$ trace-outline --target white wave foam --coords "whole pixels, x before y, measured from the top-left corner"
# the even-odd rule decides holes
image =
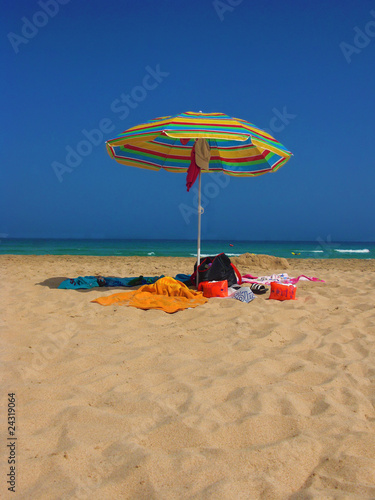
[[[364,249],[334,249],[334,251],[342,253],[369,253],[370,251],[370,250],[366,248]]]
[[[234,257],[239,256],[242,254],[236,253],[227,253],[225,252],[226,255],[230,257],[230,256]],[[212,256],[212,254],[202,254],[200,255],[201,259],[210,256]],[[197,257],[197,253],[190,253],[191,256]]]
[[[156,252],[148,252],[147,256],[148,255],[151,256],[156,254],[154,253]]]
[[[322,250],[297,250],[294,252],[305,253],[324,253],[324,251]]]

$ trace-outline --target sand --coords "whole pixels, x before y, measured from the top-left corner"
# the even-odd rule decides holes
[[[207,304],[171,315],[157,310],[145,311],[123,306],[104,307],[89,301],[120,290],[105,288],[82,291],[56,289],[63,278],[97,274],[123,276],[192,273],[194,258],[47,256],[0,256],[1,274],[2,387],[1,398],[1,498],[35,499],[236,499],[375,499],[375,262],[362,260],[290,260],[245,256],[234,259],[241,272],[262,275],[286,271],[291,276],[304,274],[324,279],[325,283],[299,282],[297,290],[298,301],[268,301],[268,293],[248,304],[232,299],[210,299]],[[8,465],[7,393],[16,393],[16,494],[7,491]]]

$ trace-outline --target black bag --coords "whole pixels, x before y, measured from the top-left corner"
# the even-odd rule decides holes
[[[198,284],[205,281],[220,281],[227,280],[229,288],[234,284],[242,282],[240,274],[236,268],[231,262],[228,256],[222,253],[214,256],[205,257],[200,263],[198,270]],[[197,261],[194,266],[194,272],[191,277],[191,281],[193,285],[196,285],[197,266]]]

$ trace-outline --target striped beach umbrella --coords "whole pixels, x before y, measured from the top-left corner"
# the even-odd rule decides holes
[[[128,129],[115,138],[106,142],[108,154],[118,162],[125,165],[153,170],[163,169],[167,171],[186,173],[191,163],[191,151],[196,139],[205,139],[209,145],[210,157],[208,168],[205,172],[211,173],[218,172],[237,177],[250,177],[276,171],[290,159],[293,154],[269,134],[251,123],[239,118],[234,118],[222,113],[185,112],[180,115],[160,117]],[[198,265],[200,261],[200,219],[202,211],[200,198],[201,188],[201,176],[199,172],[198,227]]]

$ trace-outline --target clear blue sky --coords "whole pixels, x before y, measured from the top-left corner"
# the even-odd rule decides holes
[[[180,205],[193,206],[195,193],[186,193],[185,175],[150,171],[122,166],[109,158],[104,142],[126,129],[151,118],[188,111],[221,112],[247,120],[269,131],[295,155],[276,173],[253,178],[225,178],[227,186],[213,188],[213,175],[203,177],[203,192],[207,194],[202,226],[203,239],[294,240],[375,241],[375,153],[375,1],[339,0],[304,2],[297,0],[183,0],[85,0],[6,0],[1,7],[1,153],[0,232],[10,237],[165,238],[196,238],[196,217],[183,218]],[[58,177],[53,167],[54,161],[71,169]],[[121,103],[122,96],[130,96],[130,104]]]

